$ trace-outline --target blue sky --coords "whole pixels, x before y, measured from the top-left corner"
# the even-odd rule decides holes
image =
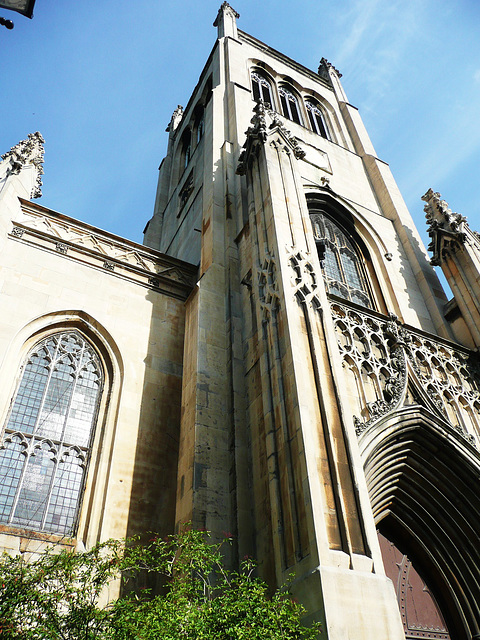
[[[194,0],[76,1],[37,0],[33,21],[3,9],[0,14],[15,21],[15,30],[0,29],[0,154],[37,129],[46,139],[44,188],[40,204],[134,240],[141,242],[143,227],[152,214],[158,167],[168,143],[165,128],[177,103],[185,105],[217,36],[212,24],[221,0]],[[442,193],[453,209],[467,216],[472,227],[480,230],[479,178],[480,152],[480,5],[478,0],[304,0],[294,2],[239,0],[230,4],[241,14],[238,27],[316,71],[320,57],[327,57],[343,74],[342,82],[350,102],[358,107],[380,158],[389,163],[408,206],[427,243],[421,195],[430,187]]]

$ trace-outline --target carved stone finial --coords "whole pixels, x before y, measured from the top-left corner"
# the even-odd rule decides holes
[[[321,183],[324,188],[330,189],[330,178],[327,176],[322,176],[321,179]]]
[[[327,81],[331,83],[330,70],[333,70],[340,79],[342,75],[326,58],[322,57],[318,69],[318,75]]]
[[[424,207],[428,228],[428,232],[432,240],[428,248],[434,254],[430,264],[437,266],[442,263],[444,251],[454,251],[460,246],[464,244],[467,238],[467,231],[473,236],[469,229],[466,218],[460,214],[453,212],[446,201],[441,199],[441,194],[430,189],[420,198],[426,203]]]
[[[9,175],[18,175],[23,167],[30,164],[34,165],[37,171],[36,183],[30,195],[31,198],[37,198],[42,195],[41,190],[42,183],[41,178],[43,174],[44,150],[43,145],[45,141],[39,131],[28,134],[27,139],[21,141],[11,148],[11,150],[1,156],[2,160],[8,160],[10,164]]]
[[[297,140],[285,126],[276,113],[270,110],[267,110],[272,119],[272,121],[269,128],[271,129],[276,128],[282,132],[284,136],[288,141],[293,150],[294,156],[298,159],[303,159],[307,153],[300,147]]]
[[[183,116],[184,111],[182,106],[178,105],[176,109],[175,109],[173,113],[169,124],[166,129],[166,131],[172,133],[175,131]]]
[[[275,112],[267,107],[261,99],[256,104],[253,110],[254,114],[251,120],[251,125],[246,132],[246,140],[239,158],[239,163],[237,169],[237,174],[245,176],[247,163],[247,158],[255,141],[266,142],[269,130],[275,129],[281,132],[283,136],[286,140],[294,155],[297,159],[301,159],[305,157],[306,153],[300,146],[297,140],[285,126],[281,120]],[[267,115],[271,122],[267,129]]]
[[[219,10],[216,18],[213,24],[218,30],[218,38],[229,37],[237,38],[237,33],[236,21],[240,16],[240,14],[234,10],[228,2],[223,2]]]

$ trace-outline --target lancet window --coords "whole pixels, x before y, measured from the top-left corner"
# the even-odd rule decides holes
[[[103,383],[102,367],[95,351],[78,331],[66,331],[51,335],[37,344],[28,354],[2,437],[0,448],[0,522],[16,527],[62,535],[73,535],[76,524],[84,480]]]
[[[368,288],[360,253],[348,233],[322,211],[311,209],[310,218],[328,292],[366,307],[373,307],[372,301]]]
[[[319,135],[323,137],[328,139],[328,135],[324,115],[317,103],[312,100],[307,100],[305,103],[307,113],[312,130]]]
[[[274,105],[272,97],[272,90],[270,82],[262,75],[257,71],[252,71],[251,76],[253,94],[254,100],[258,101],[262,100],[265,104],[271,108],[273,108]]]
[[[300,113],[298,100],[295,94],[287,87],[287,86],[283,85],[279,87],[279,92],[283,115],[287,118],[299,124],[302,124]]]

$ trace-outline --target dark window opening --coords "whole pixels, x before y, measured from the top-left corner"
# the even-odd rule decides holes
[[[327,129],[324,116],[320,108],[314,102],[310,101],[306,101],[305,105],[312,130],[319,135],[323,137],[328,139]]]
[[[252,83],[253,97],[255,101],[263,101],[268,107],[273,108],[273,102],[272,95],[271,86],[269,82],[265,77],[254,71],[251,75]]]
[[[287,88],[287,87],[283,86],[279,88],[279,93],[281,101],[283,115],[287,118],[298,124],[302,124],[297,97]]]

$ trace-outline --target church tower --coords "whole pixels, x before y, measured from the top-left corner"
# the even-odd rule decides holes
[[[449,304],[387,164],[378,158],[356,108],[348,102],[338,70],[324,58],[315,73],[238,29],[236,11],[224,1],[214,22],[219,35],[186,108],[177,107],[169,124],[168,152],[161,165],[154,215],[145,229],[145,245],[199,266],[198,282],[187,301],[176,510],[176,523],[191,520],[196,527],[235,534],[237,558],[252,552],[260,561],[260,572],[273,584],[280,584],[294,571],[293,591],[332,640],[378,638],[475,638],[480,632],[480,503],[476,486],[480,477],[480,409],[478,347],[478,237],[460,219],[453,221],[435,193],[426,195],[435,262],[444,266],[456,300]]]

